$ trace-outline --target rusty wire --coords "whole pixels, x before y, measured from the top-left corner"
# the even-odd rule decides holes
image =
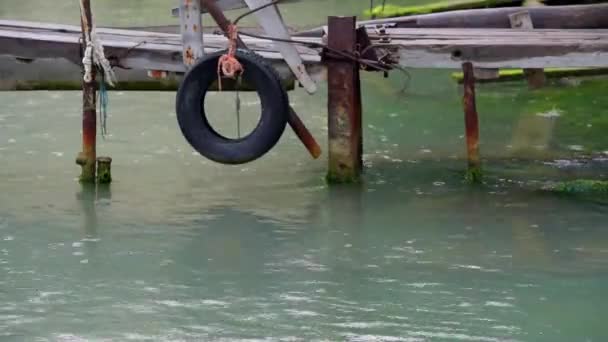
[[[313,48],[321,48],[334,54],[334,57],[338,57],[347,59],[369,67],[383,71],[390,71],[391,67],[387,63],[379,62],[361,58],[358,54],[353,53],[339,50],[331,48],[326,45],[321,43],[300,41],[288,39],[259,35],[251,33],[240,32],[239,34],[245,36],[261,39],[303,45]]]

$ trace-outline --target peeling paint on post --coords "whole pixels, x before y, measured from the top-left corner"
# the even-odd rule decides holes
[[[362,140],[361,101],[359,71],[359,65],[353,61],[340,59],[336,56],[327,57],[328,82],[328,133],[329,151],[328,164],[329,168],[327,178],[330,183],[350,183],[359,181],[362,168]],[[329,17],[328,30],[328,47],[342,51],[354,52],[356,48],[356,42],[355,17]]]
[[[478,114],[476,109],[475,92],[475,84],[474,69],[471,62],[467,62],[462,65],[464,80],[463,78],[464,89],[463,104],[465,115],[466,141],[467,147],[468,168],[465,179],[471,183],[477,183],[481,182],[481,165],[479,153],[479,131]]]
[[[96,70],[92,67],[91,74],[91,78],[90,82],[83,81],[83,105],[82,134],[83,144],[82,149],[75,162],[82,167],[80,181],[84,183],[94,183],[96,179],[96,135],[97,131],[96,126]],[[85,34],[91,31],[92,20],[90,0],[83,0],[82,3],[85,17],[81,19],[81,24],[83,35],[83,41],[86,41]]]
[[[200,4],[198,0],[180,0],[180,28],[182,40],[183,52],[183,59],[184,63],[188,69],[196,63],[196,61],[204,55],[203,40],[202,20]]]

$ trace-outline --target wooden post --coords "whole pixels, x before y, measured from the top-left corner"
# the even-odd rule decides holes
[[[530,15],[528,11],[521,11],[509,15],[510,24],[513,29],[532,30],[534,27]],[[524,73],[527,77],[528,83],[529,88],[534,89],[542,88],[546,82],[546,76],[542,68],[532,68],[530,69],[524,69]]]
[[[466,62],[462,64],[464,89],[463,104],[465,116],[466,139],[467,147],[468,168],[467,170],[465,179],[471,183],[477,183],[481,182],[481,165],[479,153],[479,129],[478,116],[476,108],[475,93],[475,80],[472,62]]]
[[[344,60],[338,56],[331,56],[327,58],[328,96],[328,132],[329,152],[328,163],[329,168],[327,178],[330,183],[350,183],[359,181],[361,170],[362,160],[362,132],[359,64],[350,60]],[[329,17],[328,30],[328,46],[333,49],[341,51],[354,52],[356,48],[356,42],[355,17]]]
[[[80,181],[86,183],[93,183],[96,179],[96,135],[97,131],[96,124],[96,72],[95,67],[92,67],[89,83],[83,79],[82,90],[83,88],[83,105],[82,134],[83,144],[82,149],[75,162],[82,167]],[[82,11],[84,15],[81,19],[81,23],[83,42],[87,41],[87,37],[91,31],[92,27],[92,20],[90,0],[82,0],[81,5],[83,6]],[[83,48],[87,47],[83,43]]]
[[[180,0],[180,29],[182,41],[183,53],[183,60],[185,65],[188,69],[196,63],[196,61],[204,55],[201,8],[199,1],[191,0]]]

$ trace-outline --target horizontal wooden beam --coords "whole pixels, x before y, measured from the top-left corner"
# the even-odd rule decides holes
[[[505,8],[495,8],[463,10],[392,18],[361,21],[356,24],[360,26],[386,25],[395,28],[510,28],[509,15],[521,11],[523,7],[507,7]],[[530,14],[535,29],[597,29],[608,28],[608,4],[595,4],[593,5],[555,6],[533,7],[525,7]],[[299,36],[322,36],[325,30],[323,26],[309,30],[298,32]]]
[[[550,29],[528,30],[494,29],[427,29],[387,28],[382,35],[370,28],[368,34],[375,48],[390,53],[390,57],[403,66],[419,68],[460,68],[463,62],[471,62],[478,68],[608,67],[608,30],[589,29],[571,30],[554,30]],[[123,67],[145,70],[185,71],[182,59],[181,39],[178,34],[99,28],[97,32],[109,58],[113,58]],[[75,26],[0,20],[0,55],[33,59],[42,58],[64,58],[80,64],[80,28]],[[284,76],[293,77],[272,41],[243,37],[248,47],[273,63]],[[294,44],[308,68],[321,64],[321,50]],[[205,53],[210,53],[227,48],[227,40],[223,35],[205,34]],[[298,41],[319,44],[323,40],[319,37],[296,37]]]
[[[386,37],[390,37],[390,44],[377,44],[378,48],[390,53],[404,66],[418,68],[459,68],[463,62],[472,62],[477,68],[534,68],[557,67],[608,67],[608,30],[524,30],[496,29],[398,29],[386,29]],[[372,41],[377,41],[382,37],[372,30],[369,34]]]
[[[105,49],[106,55],[110,60],[114,60],[122,67],[145,70],[161,70],[175,72],[185,72],[182,56],[182,44],[180,35],[154,32],[98,28],[97,34]],[[80,63],[80,28],[76,26],[55,24],[0,20],[0,55],[5,55],[30,59],[47,58],[64,58],[75,63]],[[276,65],[278,69],[282,70],[283,61],[282,56],[274,47],[272,42],[265,40],[244,38],[250,48]],[[228,43],[225,37],[220,35],[205,34],[205,53],[212,53],[227,48]],[[305,63],[318,63],[321,59],[317,50],[298,45],[297,49]],[[283,75],[292,74],[287,68]]]

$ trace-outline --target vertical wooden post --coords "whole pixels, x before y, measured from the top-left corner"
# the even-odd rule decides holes
[[[327,60],[328,80],[328,132],[329,152],[328,163],[329,168],[327,178],[330,183],[349,183],[358,181],[361,173],[362,142],[361,138],[362,132],[359,64],[355,62],[330,55]],[[356,42],[355,17],[329,17],[328,30],[328,47],[342,51],[354,52],[356,48]]]
[[[183,60],[185,65],[188,69],[196,63],[196,61],[204,55],[202,20],[200,2],[197,0],[180,0],[180,7],[179,11],[180,15],[180,29],[182,41],[183,53]]]
[[[521,11],[509,15],[510,24],[513,29],[532,30],[533,28],[533,24],[530,15],[528,11]],[[542,68],[532,68],[530,69],[524,69],[524,73],[527,79],[529,88],[532,89],[536,89],[544,87],[546,80],[546,76]]]
[[[82,168],[80,179],[81,182],[92,183],[96,181],[96,135],[97,131],[96,124],[96,71],[93,65],[91,72],[91,76],[88,82],[83,79],[83,107],[82,130],[83,145],[82,150],[79,154],[76,161]],[[81,25],[83,38],[83,42],[87,41],[87,37],[91,31],[92,27],[92,18],[90,0],[81,0],[83,16],[81,18]],[[86,42],[83,47],[86,48]]]
[[[466,62],[462,64],[463,74],[464,93],[463,98],[463,103],[465,118],[466,137],[467,149],[468,167],[465,178],[468,182],[477,183],[481,181],[481,165],[479,153],[479,129],[478,116],[476,108],[475,93],[475,81],[473,65],[471,62]]]

